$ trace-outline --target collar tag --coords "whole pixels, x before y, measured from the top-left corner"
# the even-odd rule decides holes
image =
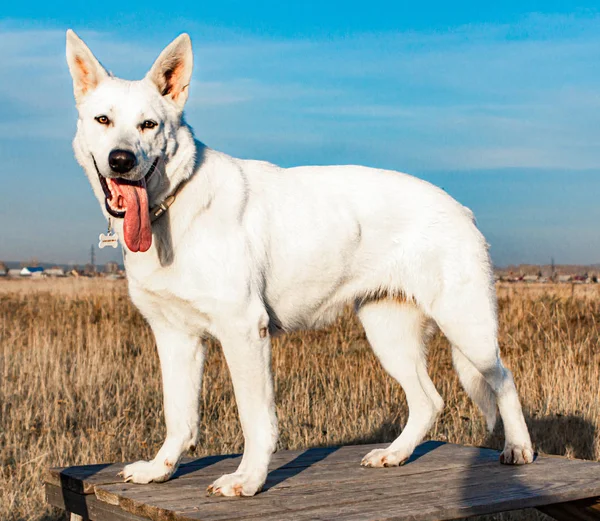
[[[113,248],[118,248],[118,238],[112,229],[112,221],[109,217],[108,221],[108,225],[107,234],[99,234],[99,242],[98,247],[101,249],[109,246]]]

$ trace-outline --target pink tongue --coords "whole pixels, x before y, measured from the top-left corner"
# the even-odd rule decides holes
[[[118,190],[125,200],[125,213],[123,229],[125,241],[129,249],[133,252],[144,252],[148,250],[152,243],[152,233],[149,215],[148,201],[145,180],[142,180],[140,185],[118,184]]]

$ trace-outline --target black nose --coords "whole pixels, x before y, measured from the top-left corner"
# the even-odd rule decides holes
[[[135,155],[131,152],[126,150],[114,149],[109,154],[109,165],[111,169],[115,172],[122,174],[130,171],[136,164],[136,159]]]

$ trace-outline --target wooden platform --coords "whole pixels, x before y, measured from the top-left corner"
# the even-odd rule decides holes
[[[206,496],[206,487],[219,476],[235,470],[240,460],[239,456],[217,456],[185,461],[171,481],[161,484],[139,485],[122,483],[117,476],[124,464],[82,466],[49,470],[45,476],[47,501],[51,504],[94,521],[189,520],[217,521],[254,519],[264,521],[301,520],[443,520],[531,507],[545,507],[545,511],[558,519],[581,520],[600,519],[596,498],[600,497],[600,463],[540,455],[531,466],[500,466],[497,451],[433,442],[422,444],[407,464],[398,468],[370,469],[359,466],[362,456],[372,449],[383,445],[333,447],[275,453],[264,492],[252,498],[222,498]]]

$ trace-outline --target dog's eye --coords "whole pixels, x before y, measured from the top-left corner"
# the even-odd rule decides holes
[[[104,115],[101,115],[94,118],[99,123],[103,125],[107,125],[111,122],[110,121],[108,117]]]
[[[156,127],[157,125],[157,123],[151,120],[144,120],[141,125],[141,129],[152,129]]]

